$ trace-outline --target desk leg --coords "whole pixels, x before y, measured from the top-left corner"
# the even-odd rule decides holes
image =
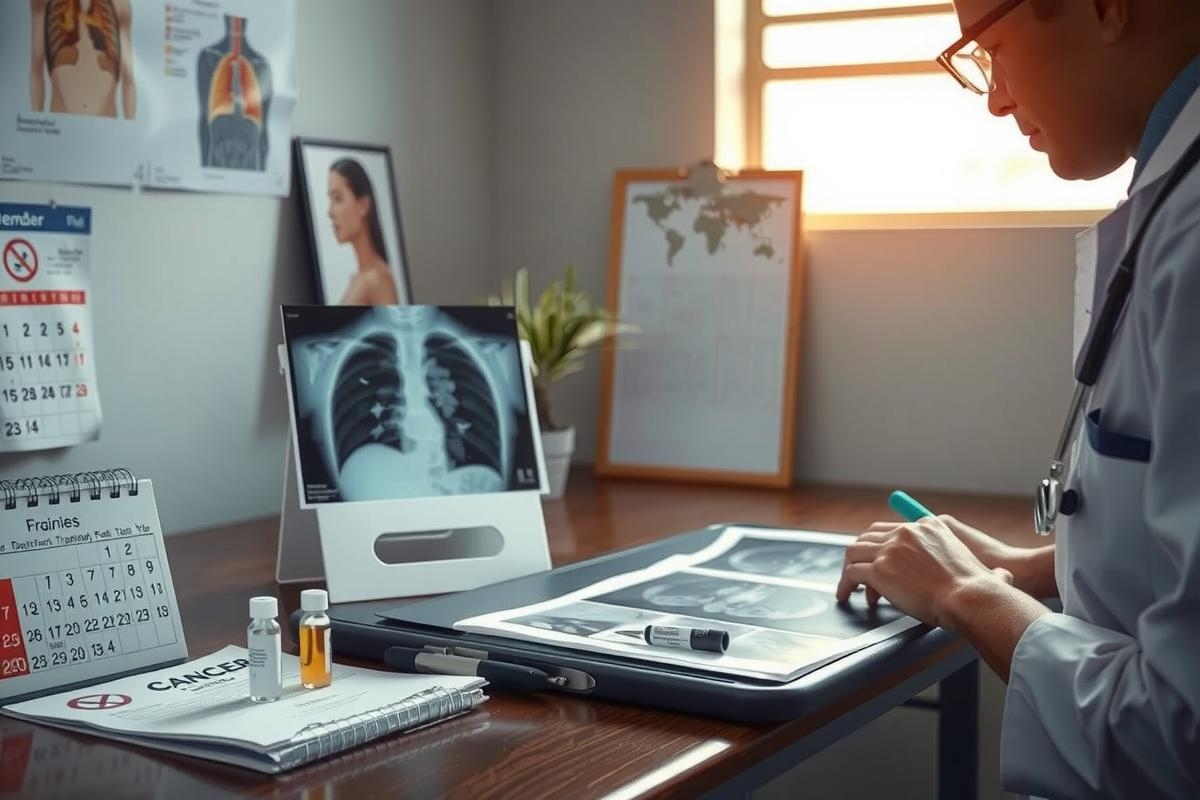
[[[938,800],[973,800],[977,797],[978,767],[979,661],[972,661],[939,682],[938,769]]]

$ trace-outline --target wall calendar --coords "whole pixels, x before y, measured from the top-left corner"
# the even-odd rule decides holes
[[[0,203],[0,254],[4,263],[0,276],[0,451],[22,451],[68,446],[98,438],[101,422],[101,408],[97,389],[93,346],[89,265],[91,210],[87,208]]]

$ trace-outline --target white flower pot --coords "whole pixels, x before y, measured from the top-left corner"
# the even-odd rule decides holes
[[[569,427],[565,429],[541,432],[542,447],[546,465],[549,487],[549,497],[556,498],[562,497],[566,487],[571,459],[575,445],[575,428]]]

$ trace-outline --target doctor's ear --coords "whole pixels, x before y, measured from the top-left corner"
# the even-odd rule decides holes
[[[1090,0],[1095,19],[1102,41],[1106,44],[1114,44],[1122,38],[1128,26],[1129,8],[1129,0]]]

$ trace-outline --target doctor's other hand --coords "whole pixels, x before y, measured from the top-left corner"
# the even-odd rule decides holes
[[[875,605],[881,596],[902,611],[930,625],[954,629],[949,610],[957,592],[984,583],[1012,584],[1012,574],[1004,567],[992,567],[980,560],[950,526],[940,518],[927,517],[915,523],[876,523],[847,548],[843,573],[836,590],[836,599],[844,603],[860,585],[866,587],[868,604]]]

